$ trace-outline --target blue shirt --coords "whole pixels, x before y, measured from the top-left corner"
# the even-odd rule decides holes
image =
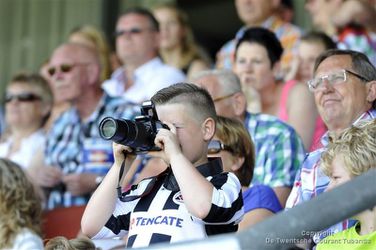
[[[89,172],[101,175],[105,175],[112,164],[113,160],[112,155],[112,141],[106,141],[100,137],[98,126],[101,120],[105,117],[110,116],[115,118],[132,119],[140,108],[128,103],[121,98],[113,98],[104,93],[96,109],[91,115],[87,121],[83,122],[80,117],[76,108],[73,107],[63,113],[54,123],[48,135],[46,149],[45,153],[46,157],[46,164],[60,168],[64,174]],[[76,205],[82,205],[87,203],[90,196],[90,194],[83,196],[73,196],[65,190],[65,186],[61,184],[52,188],[48,198],[47,209],[52,209],[59,206],[66,207]]]
[[[295,176],[303,161],[304,160],[305,152],[303,144],[300,138],[294,129],[290,126],[273,116],[265,114],[253,114],[246,112],[245,125],[255,145],[255,149],[256,161],[254,171],[254,175],[252,180],[252,184],[262,184],[274,187],[284,186],[291,187],[293,186]]]
[[[276,213],[282,210],[283,209],[273,189],[268,186],[264,185],[254,185],[243,192],[244,213],[246,213],[255,209],[261,208],[266,209],[274,213]]]

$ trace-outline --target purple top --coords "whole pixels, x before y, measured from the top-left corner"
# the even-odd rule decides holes
[[[244,212],[246,213],[250,211],[258,208],[262,208],[267,209],[274,213],[276,213],[282,210],[283,209],[276,195],[271,187],[265,185],[259,184],[260,185],[255,185],[249,188],[245,191],[243,192]]]

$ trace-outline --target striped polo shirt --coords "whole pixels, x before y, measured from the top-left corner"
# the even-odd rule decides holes
[[[132,186],[130,190],[123,194],[122,200],[118,199],[115,210],[106,224],[94,238],[106,238],[119,236],[122,237],[128,233],[128,247],[139,247],[148,246],[155,243],[166,242],[178,242],[186,240],[201,239],[211,235],[230,232],[236,232],[238,227],[237,224],[241,220],[244,213],[240,182],[233,173],[222,172],[221,162],[219,158],[216,158],[196,168],[206,179],[212,183],[214,187],[212,199],[212,205],[209,213],[206,218],[202,220],[197,218],[190,214],[186,207],[178,185],[170,167],[158,176],[146,179],[142,181],[137,185]]]

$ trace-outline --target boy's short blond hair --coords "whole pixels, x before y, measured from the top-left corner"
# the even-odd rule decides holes
[[[332,167],[331,167],[333,160],[336,156],[342,157],[344,162],[344,167],[352,176],[358,176],[372,168],[376,168],[376,119],[369,121],[364,121],[343,131],[338,138],[332,138],[327,150],[322,156],[321,161],[321,167],[324,173],[328,176],[332,176]]]
[[[187,105],[192,108],[192,114],[197,121],[202,122],[206,119],[211,118],[216,119],[216,113],[214,103],[210,95],[206,89],[200,87],[190,83],[177,83],[162,89],[157,92],[150,100],[156,105],[171,104],[178,104]]]

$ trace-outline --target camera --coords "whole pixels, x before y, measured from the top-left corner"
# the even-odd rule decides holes
[[[136,117],[134,121],[123,119],[117,119],[110,117],[106,117],[99,123],[99,132],[101,137],[106,140],[111,140],[119,144],[131,147],[137,155],[151,151],[157,151],[162,150],[154,144],[154,140],[160,128],[169,129],[167,125],[159,121],[154,104],[150,101],[144,101],[141,107],[141,115]]]

